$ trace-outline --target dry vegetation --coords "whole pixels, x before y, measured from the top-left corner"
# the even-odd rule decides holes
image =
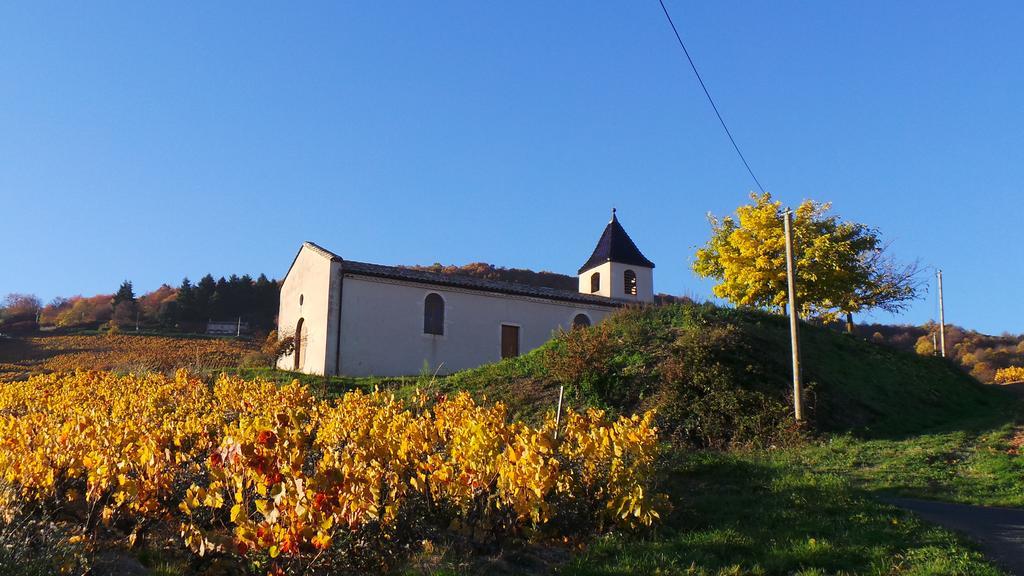
[[[95,335],[38,335],[30,337],[0,340],[0,380],[21,379],[33,374],[79,370],[145,371],[168,371],[183,367],[195,371],[240,365],[247,356],[258,351],[258,344],[249,341],[230,339],[191,338],[118,334],[111,335],[99,334]]]

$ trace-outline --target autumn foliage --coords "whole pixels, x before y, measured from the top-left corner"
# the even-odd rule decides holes
[[[995,374],[995,382],[1002,384],[1020,382],[1024,382],[1024,367],[1018,366],[1013,366],[997,370]]]
[[[420,394],[408,403],[385,393],[350,392],[336,401],[318,400],[296,382],[280,388],[272,383],[221,376],[212,387],[180,370],[176,375],[119,376],[105,371],[38,376],[21,383],[0,384],[0,478],[18,488],[13,497],[41,504],[59,502],[81,512],[81,531],[87,538],[120,530],[132,542],[155,526],[172,525],[195,554],[244,561],[274,574],[301,569],[318,573],[343,567],[386,568],[397,550],[445,529],[476,541],[521,536],[560,536],[615,526],[632,527],[655,523],[666,504],[651,488],[658,442],[652,413],[609,419],[602,411],[567,412],[557,432],[553,415],[537,427],[509,421],[504,405],[482,406],[465,394],[430,399]]]
[[[794,255],[797,279],[796,291],[802,314],[830,321],[862,311],[875,308],[895,313],[905,309],[919,294],[921,287],[916,264],[900,265],[887,255],[886,248],[877,231],[862,224],[844,221],[830,212],[831,204],[807,200],[800,204],[793,216]],[[715,279],[714,294],[737,305],[776,310],[783,310],[788,300],[782,203],[768,193],[751,195],[752,204],[737,207],[736,215],[719,218],[709,215],[712,238],[696,252],[693,269],[698,276]]]
[[[73,371],[78,369],[97,370],[142,371],[148,370],[171,371],[183,367],[198,370],[236,366],[241,364],[244,357],[257,349],[257,344],[238,339],[182,338],[125,334],[101,335],[40,335],[7,342],[0,350],[0,380],[18,378],[37,373]]]

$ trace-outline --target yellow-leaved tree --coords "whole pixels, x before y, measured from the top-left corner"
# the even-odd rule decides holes
[[[806,200],[794,212],[794,255],[797,271],[797,297],[802,315],[833,321],[845,316],[848,330],[852,330],[852,314],[874,308],[895,312],[902,310],[917,297],[922,287],[917,263],[900,265],[889,256],[877,230],[862,224],[844,221],[830,212],[831,204]],[[717,280],[713,293],[739,306],[747,306],[782,311],[787,303],[785,244],[782,205],[768,193],[751,195],[752,203],[738,207],[735,216],[719,218],[709,214],[713,237],[696,253],[693,269],[700,276]]]

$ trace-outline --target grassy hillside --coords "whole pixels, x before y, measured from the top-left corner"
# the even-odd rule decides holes
[[[554,408],[559,384],[566,386],[567,402],[624,411],[657,407],[663,418],[663,426],[678,439],[697,446],[774,443],[791,437],[791,382],[788,324],[784,318],[757,312],[686,303],[624,310],[595,327],[563,334],[543,347],[523,356],[452,375],[440,384],[448,390],[467,389],[510,404],[518,415],[529,417]],[[890,436],[913,432],[986,411],[1008,400],[1000,392],[981,385],[944,360],[901,351],[822,328],[803,325],[802,338],[806,399],[812,428],[821,431],[852,431],[861,436]]]
[[[647,538],[612,536],[589,546],[563,569],[568,574],[672,573],[698,575],[771,574],[1000,574],[969,543],[875,498],[882,493],[974,502],[1020,504],[1013,496],[1024,466],[1017,462],[1013,399],[998,388],[981,385],[947,361],[898,350],[823,328],[802,326],[802,342],[811,430],[818,434],[810,441],[800,441],[792,425],[789,335],[786,319],[757,312],[725,309],[710,305],[680,304],[625,310],[594,328],[562,335],[531,354],[449,376],[439,384],[447,390],[467,389],[509,403],[520,416],[533,417],[556,406],[558,385],[566,386],[568,403],[625,411],[657,407],[663,428],[678,441],[665,464],[663,487],[676,507],[659,531]],[[730,450],[685,450],[684,446]]]

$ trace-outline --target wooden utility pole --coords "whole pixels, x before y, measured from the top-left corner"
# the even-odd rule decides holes
[[[944,311],[942,271],[938,270],[937,272],[938,286],[939,311],[940,329],[940,348],[942,357],[946,357],[945,334]]]
[[[786,252],[788,295],[788,302],[790,321],[793,374],[794,414],[797,422],[803,422],[801,373],[800,368],[799,338],[798,331],[799,327],[798,306],[796,298],[795,271],[792,224],[792,211],[787,209],[784,216],[784,227],[786,242]]]

